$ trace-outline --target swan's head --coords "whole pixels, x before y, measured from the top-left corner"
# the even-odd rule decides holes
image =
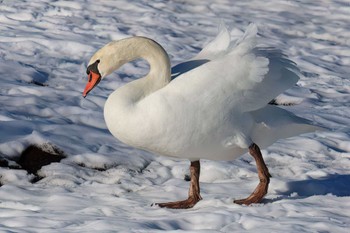
[[[83,93],[83,97],[86,97],[89,92],[105,77],[110,74],[115,70],[119,68],[119,67],[126,62],[120,58],[122,54],[120,51],[120,46],[117,40],[109,43],[103,47],[94,54],[90,60],[86,71],[88,76],[88,82]]]
[[[90,91],[101,81],[102,77],[98,67],[99,62],[100,64],[100,59],[97,59],[96,61],[88,66],[86,72],[88,76],[88,81],[85,88],[83,94],[84,99]]]

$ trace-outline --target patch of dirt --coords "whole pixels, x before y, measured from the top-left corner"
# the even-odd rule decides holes
[[[288,106],[292,106],[297,104],[293,103],[280,103],[275,99],[271,100],[268,104],[273,105]]]
[[[110,168],[104,167],[87,167],[85,164],[81,163],[76,164],[81,167],[87,168],[103,172],[104,171],[106,171]]]
[[[44,166],[54,162],[59,162],[64,158],[66,157],[62,151],[56,147],[49,144],[44,144],[40,146],[36,145],[31,145],[24,150],[21,155],[18,161],[16,162],[22,167],[20,168],[24,169],[29,173],[34,174],[36,175],[38,170],[39,170]]]
[[[4,158],[0,157],[0,167],[6,167],[12,169],[22,169],[26,170],[30,174],[34,174],[35,178],[31,181],[34,183],[42,179],[37,173],[43,166],[48,165],[54,162],[59,162],[66,157],[63,151],[53,145],[49,144],[43,144],[41,145],[31,145],[26,148],[21,154],[19,158],[15,161],[11,161]],[[19,166],[10,165],[11,163],[19,164]]]
[[[3,158],[0,158],[0,167],[8,167],[9,165],[8,161]]]

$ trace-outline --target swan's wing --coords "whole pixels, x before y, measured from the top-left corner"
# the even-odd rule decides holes
[[[229,34],[228,30],[224,24],[223,21],[220,25],[218,35],[210,42],[192,59],[190,60],[212,60],[216,58],[222,54],[226,52],[231,42],[230,34]]]
[[[169,92],[173,91],[185,98],[194,97],[200,101],[210,101],[212,105],[214,100],[221,105],[225,104],[226,108],[230,109],[235,108],[239,111],[252,111],[261,108],[267,104],[278,95],[295,84],[298,80],[298,69],[295,64],[279,51],[271,48],[257,48],[256,41],[257,27],[254,25],[250,25],[242,38],[236,42],[232,42],[228,47],[225,54],[198,67],[180,75],[167,86],[163,90]]]
[[[227,52],[227,50],[230,44],[230,35],[227,29],[223,23],[221,23],[219,29],[218,35],[203,48],[195,57],[190,60],[176,65],[172,67],[171,74],[172,79],[176,78],[180,75],[194,69]]]
[[[252,83],[251,87],[244,91],[247,105],[245,109],[251,111],[262,107],[268,103],[280,94],[286,90],[294,86],[298,82],[299,78],[300,72],[295,63],[287,58],[288,57],[281,52],[282,51],[271,48],[254,48],[252,52],[255,54],[257,60],[264,58],[268,59],[268,66],[267,64],[268,71],[262,78],[261,80],[256,80],[257,82]],[[261,63],[260,65],[260,69],[258,64],[257,70],[261,69]]]

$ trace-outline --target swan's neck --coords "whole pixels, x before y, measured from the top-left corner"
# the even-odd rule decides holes
[[[148,74],[143,78],[134,81],[118,89],[117,94],[119,91],[120,98],[125,97],[130,101],[137,102],[153,92],[163,87],[169,83],[171,79],[170,63],[169,58],[166,52],[159,44],[152,40],[144,37],[134,37],[116,41],[115,41],[108,44],[93,56],[92,61],[98,57],[103,57],[103,62],[100,63],[106,67],[100,67],[107,72],[101,76],[106,76],[126,63],[140,58],[145,60],[149,63],[150,69]]]
[[[104,109],[105,120],[109,129],[113,135],[124,141],[128,141],[127,138],[135,138],[135,135],[129,135],[134,128],[145,124],[142,120],[143,111],[139,111],[139,107],[138,103],[152,93],[167,85],[171,79],[171,74],[169,57],[163,48],[153,40],[142,37],[135,37],[115,42],[108,46],[104,54],[108,53],[110,55],[109,60],[111,62],[110,67],[108,72],[111,72],[127,62],[141,58],[145,59],[149,64],[150,68],[149,73],[144,77],[131,82],[119,88],[109,96]],[[130,140],[128,143],[134,144]]]

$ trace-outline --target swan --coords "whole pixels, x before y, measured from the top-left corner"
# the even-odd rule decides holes
[[[201,199],[199,182],[200,168],[200,159],[219,160],[232,160],[248,152],[255,159],[260,182],[251,195],[234,203],[247,205],[260,202],[267,192],[271,176],[262,156],[260,148],[265,148],[277,140],[316,130],[317,128],[308,121],[280,108],[267,104],[273,99],[287,89],[296,84],[299,79],[299,71],[296,65],[277,49],[257,46],[257,26],[251,23],[246,30],[243,36],[237,40],[232,40],[226,27],[222,26],[217,36],[192,59],[171,68],[168,55],[161,45],[149,38],[136,36],[108,43],[92,56],[87,66],[88,81],[83,92],[83,98],[103,79],[124,64],[139,58],[145,59],[150,65],[149,73],[144,77],[128,83],[110,94],[104,106],[104,118],[109,131],[119,140],[128,145],[165,156],[190,159],[191,181],[187,200],[163,203],[157,203],[160,207],[175,208],[191,208]]]

